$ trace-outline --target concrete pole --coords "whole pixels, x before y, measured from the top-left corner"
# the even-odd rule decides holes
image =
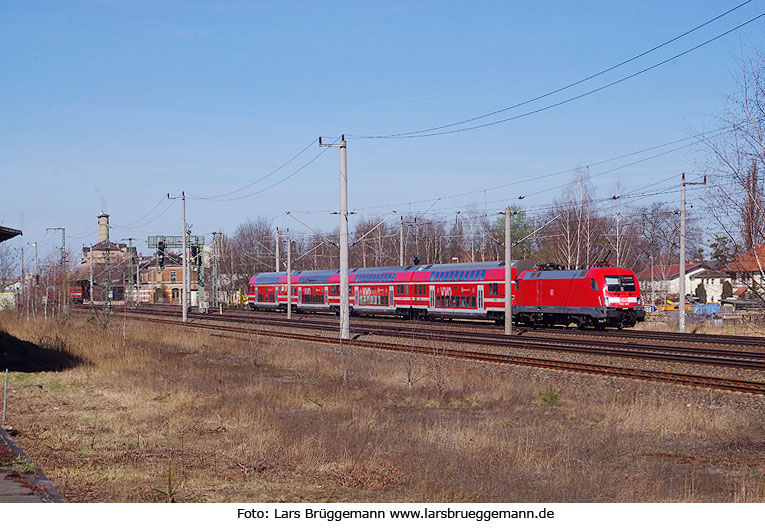
[[[473,215],[471,214],[470,220],[471,232],[471,262],[475,262],[475,251],[474,247],[475,231]]]
[[[678,320],[679,332],[685,332],[685,301],[686,295],[685,272],[685,225],[686,221],[685,217],[686,199],[686,184],[685,175],[683,172],[681,182],[681,199],[680,222],[680,253],[679,257],[680,261],[679,270],[679,309]]]
[[[291,289],[292,285],[291,280],[291,238],[288,232],[287,243],[287,318],[289,321],[292,317],[292,310],[291,306],[292,298],[292,293]]]
[[[505,335],[512,335],[512,284],[511,237],[511,210],[509,206],[505,210]]]
[[[90,301],[91,307],[93,304],[93,292],[94,288],[93,271],[93,246],[91,243],[90,247],[89,258],[89,277],[90,297]]]
[[[34,241],[35,255],[35,273],[33,286],[32,291],[33,298],[32,303],[33,314],[36,319],[36,306],[38,302],[38,289],[39,277],[38,254],[38,243]]]
[[[134,278],[133,271],[132,242],[133,238],[128,238],[128,277],[129,293],[125,300],[124,299],[126,308],[130,300],[132,305],[132,301],[134,294]]]
[[[621,257],[620,236],[620,217],[621,219],[620,210],[621,196],[617,195],[615,198],[617,199],[617,209],[616,230],[617,228],[616,237],[616,266],[619,267],[621,266],[621,262],[620,255]]]
[[[650,257],[651,273],[651,305],[655,307],[654,282],[654,260],[653,256]]]
[[[26,303],[24,281],[24,272],[25,274],[24,265],[24,247],[20,245],[21,274],[20,277],[20,299],[21,303],[25,305]]]
[[[350,326],[349,317],[350,313],[349,302],[349,274],[348,251],[348,216],[347,193],[347,145],[343,135],[339,144],[340,152],[340,261],[340,338],[346,340],[350,339]]]
[[[347,144],[343,135],[339,144],[324,144],[319,136],[319,146],[326,147],[339,147],[340,151],[340,212],[340,322],[340,338],[347,340],[350,338],[350,325],[349,320],[350,310],[349,303],[348,228],[347,185]]]
[[[400,266],[403,267],[404,265],[404,230],[403,215],[400,218],[400,242],[399,246],[400,254]]]
[[[277,273],[280,272],[280,250],[279,246],[280,242],[279,228],[277,226],[275,237],[275,255],[276,253],[275,262],[275,270]]]
[[[186,222],[185,199],[185,191],[182,191],[182,239],[182,272],[183,276],[182,287],[182,320],[185,324],[187,321],[187,286],[188,272],[187,263]]]
[[[218,270],[217,266],[218,256],[218,233],[213,231],[213,247],[212,270],[212,306],[215,307],[218,303]]]
[[[139,254],[137,261],[136,274],[136,308],[140,302],[141,295],[140,294],[140,275],[141,259]]]
[[[106,266],[107,276],[105,293],[106,297],[104,305],[104,308],[110,310],[111,308],[111,301],[112,297],[111,286],[111,263],[110,250],[111,242],[110,244],[109,221],[107,216],[106,227],[106,242],[105,240],[106,248]]]

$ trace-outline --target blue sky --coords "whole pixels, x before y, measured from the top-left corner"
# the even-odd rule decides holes
[[[95,241],[96,216],[102,208],[111,215],[115,239],[180,233],[180,204],[160,203],[167,193],[213,196],[233,191],[268,174],[319,137],[348,136],[349,206],[364,213],[427,211],[450,216],[471,206],[495,212],[517,195],[530,195],[520,204],[531,209],[551,202],[572,173],[517,184],[513,182],[588,165],[718,127],[713,116],[724,108],[726,94],[734,92],[739,59],[763,44],[765,17],[670,63],[610,88],[550,110],[470,132],[425,138],[363,139],[358,136],[396,133],[442,125],[506,107],[576,81],[669,40],[742,2],[299,2],[132,2],[116,1],[0,2],[0,120],[0,178],[2,185],[0,224],[24,230],[23,244],[41,240],[41,256],[52,254],[61,238],[44,232],[48,226],[66,226],[70,251]],[[310,165],[281,184],[246,199],[226,201],[189,199],[186,213],[195,233],[230,232],[242,221],[260,215],[299,232],[305,229],[283,215],[285,211],[330,211],[338,209],[338,152],[313,145],[283,170],[230,198],[265,189],[324,152]],[[765,1],[755,0],[704,28],[612,72],[544,100],[496,116],[500,119],[562,101],[663,61],[765,12]],[[686,171],[693,173],[706,158],[700,147],[692,147],[592,178],[597,197],[638,188]],[[667,148],[589,168],[595,174],[671,149]],[[337,222],[337,216],[315,212],[300,218],[326,230]],[[434,198],[504,185],[508,187],[438,202]],[[678,196],[669,194],[645,199],[675,201]]]

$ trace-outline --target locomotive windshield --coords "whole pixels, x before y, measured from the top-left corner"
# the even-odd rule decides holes
[[[633,276],[629,275],[623,275],[617,276],[605,276],[605,279],[608,290],[612,292],[625,291],[635,291],[635,280]]]

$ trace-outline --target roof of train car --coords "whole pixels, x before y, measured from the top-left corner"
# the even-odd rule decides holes
[[[350,268],[348,273],[353,275],[383,273],[417,272],[438,271],[456,271],[499,268],[504,268],[505,261],[486,261],[480,262],[434,264],[412,265],[402,267],[396,266],[365,268]],[[292,271],[292,277],[311,278],[319,276],[333,275],[341,273],[337,268],[327,270],[314,270]],[[262,272],[254,275],[256,282],[263,282],[287,276],[285,272]],[[531,261],[523,260],[513,260],[513,266],[530,268],[534,265]]]
[[[505,261],[480,261],[472,263],[457,263],[429,264],[402,266],[383,266],[371,268],[352,268],[348,270],[349,275],[359,276],[379,274],[388,274],[426,272],[443,272],[473,270],[483,270],[505,268]],[[301,270],[292,272],[292,277],[298,279],[298,283],[328,282],[330,276],[339,274],[341,270],[335,269],[326,270]],[[269,283],[287,276],[287,272],[260,272],[252,277],[256,283]],[[535,265],[531,261],[516,259],[512,262],[515,269],[527,270]]]
[[[583,278],[587,276],[589,272],[596,271],[606,273],[610,271],[621,273],[635,273],[628,269],[617,267],[600,267],[596,266],[588,269],[564,270],[537,270],[531,269],[525,271],[523,278],[534,279],[564,279]]]

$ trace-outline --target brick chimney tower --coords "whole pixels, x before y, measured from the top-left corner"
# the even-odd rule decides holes
[[[102,211],[98,216],[98,243],[106,242],[107,238],[108,228],[108,223],[109,215]]]

